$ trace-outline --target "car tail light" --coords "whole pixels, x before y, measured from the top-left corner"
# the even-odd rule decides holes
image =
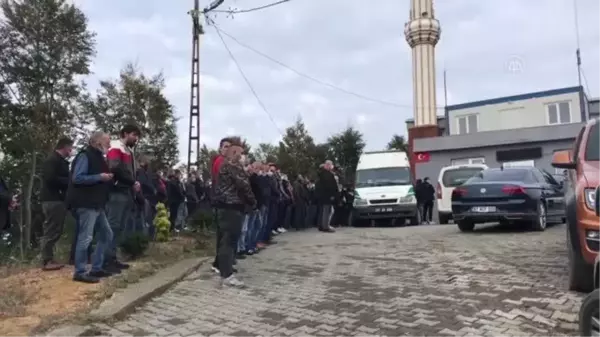
[[[440,184],[438,181],[436,188],[436,195],[437,199],[442,199],[442,189]]]
[[[461,196],[465,196],[467,194],[467,190],[464,188],[458,187],[454,189],[452,193],[454,195]]]
[[[524,188],[520,186],[514,185],[506,185],[502,187],[502,192],[506,194],[512,195],[519,194],[526,194],[526,192]]]

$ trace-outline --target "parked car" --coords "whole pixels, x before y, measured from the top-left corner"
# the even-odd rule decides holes
[[[600,145],[599,122],[597,118],[589,121],[579,132],[571,151],[559,151],[553,154],[552,164],[554,167],[568,170],[565,192],[565,200],[567,231],[567,240],[569,263],[569,290],[588,292],[594,289],[593,283],[594,263],[600,247],[600,218],[595,212],[594,205],[596,194],[596,188],[600,183]]]
[[[544,231],[548,222],[561,221],[564,216],[563,194],[561,185],[548,173],[533,167],[523,167],[521,168],[499,168],[487,169],[478,173],[460,186],[455,188],[452,194],[452,210],[454,219],[461,231],[472,231],[476,224],[490,222],[508,223],[512,222],[527,223],[535,230]]]
[[[452,211],[451,198],[453,190],[465,182],[470,178],[483,170],[489,168],[484,164],[467,164],[463,165],[456,165],[443,167],[440,171],[436,188],[436,193],[438,216],[440,224],[447,224],[452,217]]]
[[[579,324],[580,336],[600,336],[600,261],[600,257],[597,253],[594,265],[593,284],[595,289],[591,293],[587,295],[583,302],[579,312]],[[600,194],[600,187],[596,189],[595,207],[596,215],[600,215],[600,202],[599,198]]]

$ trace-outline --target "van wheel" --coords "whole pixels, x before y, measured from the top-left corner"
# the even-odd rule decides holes
[[[593,266],[586,263],[580,255],[576,253],[572,243],[569,230],[567,229],[568,262],[569,290],[588,293],[594,289],[594,274]]]
[[[538,204],[536,217],[533,222],[532,225],[533,230],[538,231],[543,231],[546,229],[547,225],[547,216],[546,207],[545,205],[541,200]]]
[[[461,232],[472,232],[474,229],[475,225],[473,222],[462,220],[464,221],[458,221],[457,225]]]
[[[438,213],[438,217],[440,224],[448,224],[450,216],[442,213]]]
[[[600,293],[599,289],[596,289],[586,297],[580,309],[579,314],[579,336],[598,336],[600,333],[600,316],[599,318],[600,310],[599,308],[600,304]]]

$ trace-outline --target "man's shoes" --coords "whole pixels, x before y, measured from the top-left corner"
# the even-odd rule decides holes
[[[255,251],[252,249],[250,249],[246,251],[245,254],[246,255],[251,256],[255,254]]]
[[[103,278],[113,276],[114,274],[109,271],[105,270],[102,269],[102,270],[95,271],[91,271],[87,274],[90,276],[96,278]]]
[[[99,278],[93,277],[87,274],[77,274],[73,276],[73,281],[91,284],[97,283],[100,281]]]
[[[214,266],[215,265],[211,266],[211,269],[214,273],[219,274],[220,274],[220,270],[216,267]]]
[[[277,232],[281,234],[287,232],[287,230],[285,229],[286,228],[280,227],[276,229]]]
[[[121,274],[122,270],[116,266],[112,264],[105,264],[102,269],[114,275],[117,274]]]
[[[326,228],[319,228],[319,231],[327,233],[335,233],[335,229],[331,228],[333,227],[330,227]]]
[[[47,271],[53,271],[62,269],[64,266],[63,264],[55,263],[57,262],[50,260],[52,261],[45,262],[42,266],[42,270]]]
[[[122,270],[129,269],[130,267],[130,265],[126,263],[123,263],[117,260],[116,260],[111,263],[115,266],[115,267]]]
[[[266,248],[266,244],[261,242],[260,242],[258,243],[257,244],[257,250],[265,249]]]
[[[234,275],[232,275],[228,277],[221,280],[221,285],[224,286],[232,287],[237,288],[241,288],[245,287],[245,284],[241,281],[237,279]]]

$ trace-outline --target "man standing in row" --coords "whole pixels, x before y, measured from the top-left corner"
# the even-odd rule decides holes
[[[61,138],[58,142],[54,150],[48,157],[43,164],[42,171],[42,187],[40,193],[40,197],[45,220],[43,224],[43,233],[41,249],[42,269],[47,271],[60,269],[65,265],[57,263],[54,259],[54,248],[63,233],[67,209],[65,202],[66,194],[69,184],[69,163],[67,159],[70,157],[73,149],[73,140],[66,138]]]
[[[228,138],[222,138],[219,144],[219,154],[214,160],[211,167],[211,180],[212,180],[210,201],[214,201],[214,196],[216,185],[218,178],[220,168],[225,159],[228,150],[231,144]],[[213,220],[215,224],[217,229],[216,238],[216,244],[217,250],[214,261],[212,265],[212,270],[219,274],[218,263],[218,258],[219,244],[221,240],[221,235],[219,223],[219,211],[215,206]]]
[[[111,272],[104,269],[104,255],[113,239],[113,234],[108,222],[105,209],[109,196],[113,177],[104,157],[110,145],[110,137],[102,132],[95,132],[90,139],[89,146],[77,155],[73,163],[73,169],[71,175],[71,182],[68,189],[66,201],[74,216],[78,227],[74,260],[75,268],[73,280],[86,283],[97,283],[101,277],[112,276]],[[97,241],[95,250],[92,256],[92,267],[89,273],[86,269],[88,261],[89,248],[95,232],[97,233]]]
[[[219,228],[221,237],[218,250],[217,260],[223,286],[242,287],[245,285],[235,277],[233,267],[237,245],[242,229],[244,219],[246,214],[256,210],[257,202],[252,192],[248,177],[240,161],[243,151],[242,140],[238,137],[229,138],[229,146],[226,152],[225,159],[221,165],[215,189],[215,206],[219,209],[221,214]]]
[[[133,215],[133,211],[136,206],[134,202],[134,195],[141,190],[141,186],[136,180],[136,167],[132,148],[136,145],[141,134],[140,129],[134,125],[125,125],[120,132],[120,139],[112,144],[106,156],[109,168],[114,177],[114,181],[107,206],[107,213],[108,221],[113,232],[113,237],[109,248],[106,252],[105,265],[105,269],[111,272],[118,273],[120,270],[130,268],[128,265],[117,260],[117,242],[121,237],[123,230]]]
[[[318,180],[316,186],[316,193],[319,200],[320,207],[319,214],[319,230],[323,232],[335,232],[335,231],[330,224],[333,208],[337,201],[337,197],[339,192],[337,182],[333,173],[334,166],[331,161],[327,160],[320,168],[318,174]]]

